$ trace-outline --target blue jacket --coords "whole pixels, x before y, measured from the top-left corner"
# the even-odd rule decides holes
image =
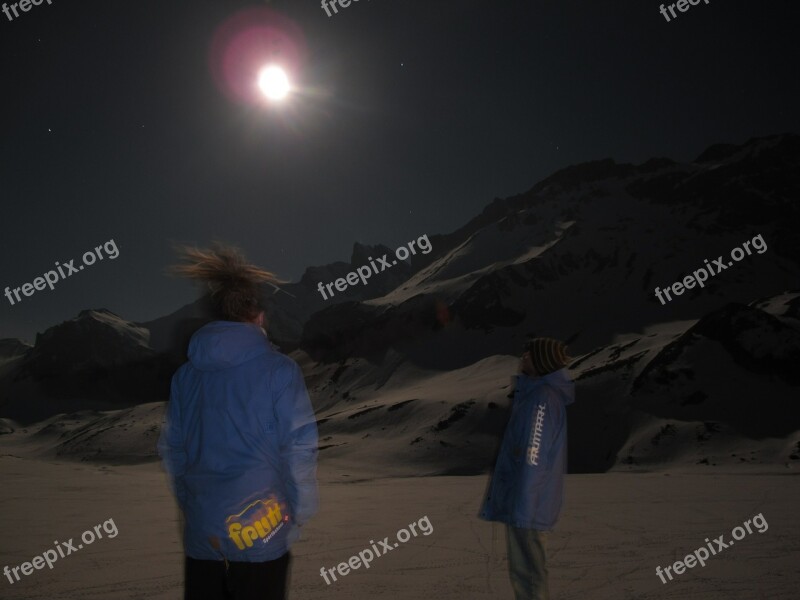
[[[300,367],[291,359],[273,349],[262,329],[254,324],[216,320],[199,329],[190,340],[189,359],[172,377],[171,395],[157,447],[185,518],[184,543],[186,555],[195,559],[259,562],[276,559],[285,554],[299,535],[298,526],[308,521],[319,509],[316,476],[318,441],[316,421]]]
[[[480,513],[482,519],[501,522],[520,528],[550,531],[557,521],[562,506],[563,478],[566,471],[566,406],[574,402],[574,384],[568,377],[564,368],[544,376],[533,378],[522,374],[518,376],[509,422],[506,428],[490,485]]]

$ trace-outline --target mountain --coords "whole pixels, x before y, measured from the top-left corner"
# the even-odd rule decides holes
[[[429,236],[432,249],[325,301],[317,289],[392,249],[355,244],[349,261],[308,268],[299,281],[266,288],[270,337],[302,365],[319,420],[322,459],[356,467],[366,476],[475,473],[489,467],[507,415],[509,387],[526,337],[534,334],[567,340],[575,360],[569,369],[577,384],[577,401],[570,411],[570,470],[650,469],[673,465],[688,467],[790,465],[800,458],[800,415],[795,400],[800,382],[794,368],[800,357],[800,212],[795,201],[800,193],[800,136],[785,134],[711,146],[688,164],[658,157],[635,166],[606,159],[563,168],[519,195],[495,201],[453,233]],[[5,431],[15,431],[16,423],[50,417],[47,432],[61,432],[45,451],[88,458],[123,456],[129,451],[112,448],[115,430],[136,419],[135,431],[154,432],[162,412],[151,406],[138,410],[130,406],[166,399],[169,375],[184,358],[189,336],[211,317],[202,299],[150,323],[131,323],[106,311],[89,311],[40,335],[32,349],[9,342],[0,351],[0,410]],[[124,447],[141,459],[148,452],[130,435]],[[705,282],[689,286],[686,277],[703,277]],[[128,410],[112,415],[77,411]]]
[[[105,309],[83,310],[77,317],[50,328],[37,336],[34,346],[25,353],[17,355],[14,361],[6,365],[5,375],[0,378],[0,409],[2,416],[24,423],[28,423],[47,418],[56,413],[82,409],[109,409],[167,397],[169,380],[175,366],[149,347],[149,331],[132,323]]]
[[[4,339],[0,339],[0,361],[11,359],[21,356],[28,352],[33,347],[28,344],[16,338],[6,338]]]
[[[800,188],[800,136],[787,134],[750,140],[742,145],[713,145],[688,165],[659,157],[638,165],[617,164],[611,158],[564,168],[518,196],[494,200],[482,213],[451,234],[429,236],[433,250],[427,255],[417,254],[387,271],[324,301],[316,284],[331,282],[367,263],[367,258],[391,254],[389,247],[354,244],[351,261],[307,268],[299,282],[264,288],[268,300],[271,337],[286,351],[300,348],[323,356],[334,339],[350,340],[338,356],[342,357],[361,339],[360,331],[385,321],[392,332],[379,344],[384,350],[408,334],[402,322],[416,322],[421,309],[426,328],[437,322],[436,310],[465,327],[468,339],[488,344],[482,351],[466,352],[459,365],[500,352],[515,342],[518,329],[530,333],[545,330],[587,348],[611,339],[616,331],[634,331],[654,322],[697,318],[727,299],[749,302],[755,289],[768,294],[799,287],[800,246],[793,231],[800,218],[793,196]],[[661,305],[654,292],[683,278],[759,234],[767,246],[762,254],[754,252],[679,298]],[[152,331],[155,350],[182,348],[195,327],[211,318],[199,300],[163,318],[140,324]]]
[[[369,246],[356,242],[353,246],[350,262],[336,262],[322,266],[313,266],[306,269],[299,282],[283,284],[279,286],[264,285],[262,289],[266,301],[271,339],[285,351],[291,351],[298,346],[304,325],[311,315],[324,308],[342,303],[363,301],[379,297],[406,281],[422,262],[422,255],[413,256],[406,262],[400,262],[385,275],[371,279],[369,285],[349,286],[345,292],[337,292],[335,296],[324,299],[317,289],[319,283],[330,283],[345,276],[370,260],[393,252],[384,245]],[[139,325],[150,331],[152,348],[180,360],[185,360],[185,350],[192,332],[213,318],[206,298],[201,298],[168,315]]]
[[[605,160],[563,169],[517,197],[494,201],[483,213],[452,234],[432,237],[431,261],[401,286],[373,301],[326,307],[307,321],[300,346],[314,356],[341,358],[354,352],[377,353],[403,342],[410,334],[405,325],[426,329],[425,343],[409,349],[432,366],[462,366],[486,356],[517,350],[525,333],[547,334],[569,340],[578,353],[611,341],[616,333],[637,331],[656,323],[695,319],[731,301],[743,302],[800,287],[800,246],[796,233],[800,224],[800,210],[794,200],[800,192],[800,136],[787,135],[751,140],[735,149],[709,150],[687,165],[656,158],[636,167]],[[668,287],[720,256],[729,264],[731,250],[746,243],[751,253],[685,294],[661,305],[654,289]],[[447,314],[451,324],[444,335],[436,329],[436,311]],[[751,248],[755,235],[765,243],[760,252]],[[372,342],[376,328],[382,332],[377,348]],[[462,348],[457,359],[449,352],[452,345]]]
[[[576,403],[569,408],[569,472],[599,472],[616,469],[694,468],[800,464],[800,411],[797,407],[798,380],[791,367],[800,359],[800,291],[759,300],[749,305],[729,303],[697,320],[659,324],[639,333],[627,333],[576,358],[568,370],[576,383]],[[459,368],[437,369],[423,366],[397,345],[378,358],[350,357],[334,363],[319,362],[304,354],[299,355],[320,420],[321,456],[344,467],[357,468],[367,476],[377,476],[381,472],[399,476],[479,473],[490,467],[509,408],[510,378],[516,370],[518,357],[497,354]],[[370,465],[358,463],[369,454]]]

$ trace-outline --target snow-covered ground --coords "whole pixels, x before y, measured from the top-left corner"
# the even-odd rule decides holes
[[[706,600],[795,600],[799,583],[800,519],[796,509],[800,480],[792,470],[717,472],[701,467],[697,470],[568,476],[563,517],[549,540],[552,597],[559,600],[696,598]],[[291,598],[313,600],[388,598],[399,600],[466,598],[471,600],[513,598],[506,574],[505,541],[503,527],[475,518],[487,476],[363,479],[358,471],[321,467],[321,510],[293,551]],[[0,579],[0,597],[7,599],[124,599],[175,600],[181,598],[182,558],[178,513],[161,470],[155,463],[114,467],[75,463],[56,463],[10,456],[13,449],[5,445],[0,465],[4,485],[0,494],[0,565],[16,566],[53,547],[53,542],[79,538],[83,531],[112,517],[119,533],[115,538],[99,540],[13,584]],[[730,541],[731,530],[761,512],[769,527],[764,533],[754,532],[666,585],[661,583],[654,569],[672,564],[719,535]],[[427,515],[434,532],[417,536],[363,567],[327,585],[319,573],[321,567],[333,567],[387,536],[393,541],[397,531]]]

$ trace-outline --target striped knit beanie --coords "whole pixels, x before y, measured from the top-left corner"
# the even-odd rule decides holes
[[[527,343],[526,348],[531,356],[531,360],[538,375],[545,375],[551,373],[564,367],[572,360],[566,353],[566,347],[564,343],[554,339],[548,338],[534,338]]]

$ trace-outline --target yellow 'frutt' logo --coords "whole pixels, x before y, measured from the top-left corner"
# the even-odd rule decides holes
[[[271,498],[267,500],[258,500],[249,505],[239,514],[229,516],[226,520],[227,531],[230,538],[240,550],[252,547],[254,542],[260,538],[265,543],[280,529],[288,518],[283,516],[277,499]]]

